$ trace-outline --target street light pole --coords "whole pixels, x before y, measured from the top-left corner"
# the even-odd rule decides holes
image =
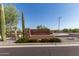
[[[59,17],[58,20],[58,32],[60,32],[60,21],[61,17]],[[56,46],[56,41],[55,44]]]
[[[58,20],[58,31],[60,31],[60,21],[61,17],[59,17]]]

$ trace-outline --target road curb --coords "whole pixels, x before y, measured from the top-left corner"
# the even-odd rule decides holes
[[[19,45],[7,46],[0,46],[0,48],[15,48],[28,47],[60,47],[73,46],[79,46],[79,44],[65,44],[63,45]]]

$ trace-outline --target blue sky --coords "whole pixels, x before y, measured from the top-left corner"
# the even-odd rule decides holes
[[[18,10],[19,10],[24,12],[25,22],[25,26],[31,28],[36,28],[37,25],[41,25],[41,24],[46,26],[47,27],[51,29],[58,29],[58,17],[61,16],[62,18],[61,19],[60,26],[61,24],[60,29],[67,28],[79,28],[79,4],[75,3],[77,4],[66,4],[68,3],[63,4],[59,3],[60,4],[56,3],[58,4],[51,3],[50,5],[50,3],[48,4],[44,3],[46,4],[41,3],[37,4],[39,3],[36,4],[32,3],[27,3],[21,4],[23,3],[19,4],[18,3],[16,4],[15,5]],[[20,19],[18,26],[20,29],[21,27],[21,21]]]

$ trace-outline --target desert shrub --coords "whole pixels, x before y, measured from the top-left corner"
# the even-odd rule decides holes
[[[38,41],[40,42],[49,42],[49,39],[45,38],[40,40]]]
[[[61,39],[57,38],[51,38],[50,37],[49,42],[61,42]]]
[[[45,38],[40,40],[36,39],[30,39],[26,37],[25,38],[21,37],[23,38],[19,38],[16,42],[17,43],[38,43],[38,42],[42,43],[55,42],[61,42],[61,39],[57,38],[48,38],[50,39]]]
[[[61,39],[57,38],[48,38],[50,39],[44,38],[46,39],[42,39],[38,42],[61,42]]]
[[[22,37],[18,39],[15,43],[27,43],[28,42],[28,38],[26,38]]]
[[[1,39],[0,39],[0,41],[5,41]]]
[[[37,39],[29,39],[28,41],[29,43],[32,42],[30,43],[37,42],[39,41]]]

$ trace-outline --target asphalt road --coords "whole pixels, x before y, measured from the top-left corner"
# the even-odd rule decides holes
[[[11,48],[13,47],[9,48],[0,48],[0,56],[79,56],[79,46],[62,46],[60,47],[15,47]]]

